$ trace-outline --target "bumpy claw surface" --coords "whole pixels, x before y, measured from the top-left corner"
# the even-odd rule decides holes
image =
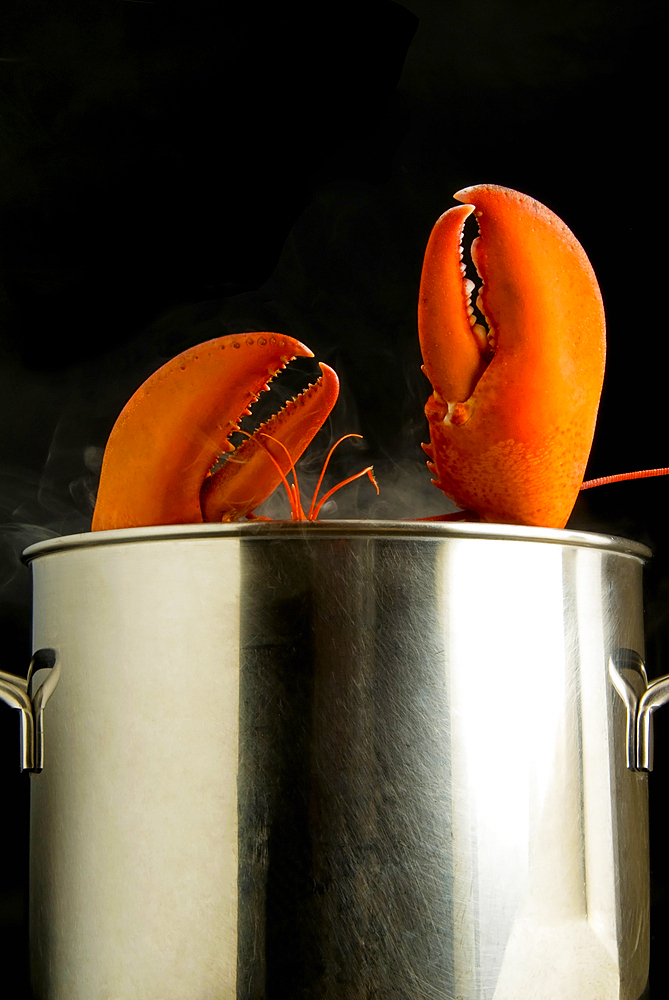
[[[493,185],[479,185],[459,191],[454,198],[467,204],[448,210],[438,221],[428,242],[421,283],[419,310],[419,332],[425,372],[434,390],[426,406],[431,442],[425,448],[435,483],[462,508],[476,512],[483,521],[563,528],[571,512],[580,487],[590,451],[603,379],[605,358],[605,326],[603,304],[594,272],[580,244],[563,222],[542,204],[513,190]],[[475,284],[463,275],[461,241],[465,219],[474,212],[481,234],[472,246],[472,257],[483,284],[476,304],[488,324],[488,331],[478,320],[469,299]]]
[[[282,477],[264,448],[244,444],[236,451],[228,440],[270,379],[296,356],[313,357],[312,352],[297,340],[271,332],[226,336],[192,347],[160,368],[137,390],[120,415],[112,431],[105,452],[92,530],[234,519],[249,513],[273,491]],[[327,417],[337,397],[338,383],[335,373],[322,364],[322,378],[255,432],[253,439],[262,441],[268,433],[288,447],[295,462]],[[267,443],[284,471],[289,467],[288,458],[274,442]],[[223,453],[232,453],[217,474],[209,473]]]

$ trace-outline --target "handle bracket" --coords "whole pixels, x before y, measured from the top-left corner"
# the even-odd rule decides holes
[[[35,651],[31,660],[26,679],[0,670],[0,699],[13,708],[19,710],[21,718],[20,733],[20,766],[22,771],[37,773],[42,772],[44,760],[44,709],[60,678],[61,665],[55,649],[45,648]],[[31,683],[36,672],[47,668],[49,672],[36,689],[31,693]]]
[[[649,772],[653,770],[653,750],[654,742],[652,717],[655,711],[669,701],[669,674],[648,683],[644,661],[636,651],[625,648],[619,648],[609,657],[609,674],[614,687],[625,705],[627,712],[627,767],[634,771]]]

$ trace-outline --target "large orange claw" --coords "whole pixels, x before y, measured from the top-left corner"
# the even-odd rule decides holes
[[[464,509],[476,512],[483,521],[563,528],[579,492],[591,446],[603,380],[605,357],[605,326],[603,305],[595,274],[580,244],[562,221],[542,204],[515,191],[494,185],[479,185],[459,191],[454,198],[467,204],[449,210],[437,221],[428,243],[421,282],[419,310],[419,332],[425,372],[434,388],[426,407],[432,444],[425,446],[435,484]],[[478,322],[469,300],[474,284],[463,275],[461,240],[465,220],[473,211],[481,234],[472,247],[472,257],[483,284],[477,304],[490,329]]]
[[[161,367],[138,389],[119,416],[106,447],[92,530],[234,519],[249,513],[274,490],[291,464],[281,444],[290,451],[290,460],[296,461],[326,419],[338,396],[338,379],[333,370],[321,364],[322,377],[254,433],[252,441],[267,445],[245,444],[229,457],[218,473],[209,474],[222,453],[235,451],[228,439],[271,378],[296,356],[312,357],[312,351],[296,340],[273,332],[225,336],[191,348]]]

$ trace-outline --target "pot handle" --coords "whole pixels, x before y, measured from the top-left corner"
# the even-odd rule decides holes
[[[621,647],[609,658],[609,675],[616,690],[623,701],[627,710],[627,766],[634,771],[650,772],[653,768],[653,713],[669,701],[669,675],[665,675],[649,683],[642,658],[636,651]]]
[[[0,670],[0,699],[10,706],[19,710],[21,717],[20,740],[20,770],[38,773],[42,771],[44,759],[44,709],[60,678],[61,666],[57,653],[54,649],[45,648],[35,651],[31,660],[26,679]],[[31,683],[36,671],[49,668],[49,672],[34,692],[30,692]]]

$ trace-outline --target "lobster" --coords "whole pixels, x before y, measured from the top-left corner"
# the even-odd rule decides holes
[[[495,185],[478,185],[456,192],[461,204],[445,212],[436,223],[427,246],[419,291],[418,330],[425,371],[433,389],[425,407],[431,442],[423,445],[434,483],[462,509],[456,518],[560,528],[565,526],[580,490],[600,481],[582,482],[592,443],[603,380],[606,348],[604,308],[596,277],[585,252],[567,226],[545,206],[524,194]],[[226,336],[189,349],[160,368],[135,393],[116,422],[106,447],[92,529],[96,530],[147,525],[237,520],[249,516],[283,480],[295,519],[315,518],[324,500],[303,512],[296,483],[289,485],[285,477],[329,415],[338,397],[338,380],[334,370],[321,363],[321,377],[235,449],[228,439],[271,378],[296,356],[313,357],[312,351],[296,340],[273,332]],[[465,220],[473,214],[481,231],[470,251],[482,285],[474,307],[470,301],[476,284],[465,275],[461,246]],[[668,471],[650,470],[606,479],[609,481]],[[356,475],[368,475],[376,486],[370,466]]]
[[[190,348],[160,368],[134,394],[115,423],[105,450],[92,530],[213,521],[232,521],[248,515],[274,491],[325,421],[338,397],[339,383],[335,371],[321,363],[321,377],[234,449],[229,437],[240,430],[239,422],[276,374],[296,357],[314,357],[311,351],[296,339],[272,333],[224,336]]]
[[[484,521],[564,528],[578,495],[591,447],[603,381],[606,348],[604,309],[596,277],[585,252],[566,225],[544,205],[518,192],[493,185],[479,185],[456,192],[455,199],[466,203],[446,211],[434,226],[426,251],[419,295],[418,327],[425,372],[434,388],[426,407],[431,444],[424,445],[435,484],[461,507],[473,511]],[[473,212],[481,234],[472,244],[471,255],[482,284],[476,304],[488,328],[480,322],[470,301],[475,283],[464,274],[461,244],[465,221]]]

